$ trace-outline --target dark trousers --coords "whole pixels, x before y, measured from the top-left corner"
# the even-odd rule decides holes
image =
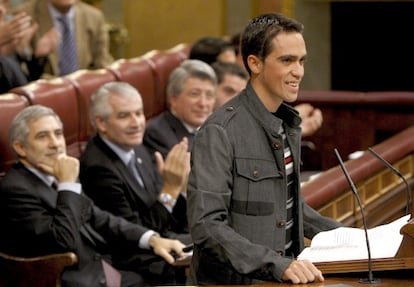
[[[149,286],[149,284],[145,283],[142,277],[138,274],[134,272],[122,271],[120,271],[122,277],[121,278],[121,287],[140,287]]]

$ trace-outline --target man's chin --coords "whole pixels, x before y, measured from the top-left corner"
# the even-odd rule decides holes
[[[142,139],[138,140],[131,140],[125,143],[120,145],[121,146],[125,149],[127,150],[132,149],[142,144]]]

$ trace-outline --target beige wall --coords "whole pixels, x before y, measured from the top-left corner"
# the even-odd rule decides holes
[[[219,0],[175,0],[171,1],[161,0],[124,0],[124,7],[129,7],[124,10],[125,24],[128,28],[130,40],[129,44],[125,47],[125,57],[131,57],[140,55],[148,51],[154,49],[166,49],[182,42],[192,42],[198,37],[206,35],[219,36],[225,34],[225,1]]]
[[[330,13],[329,6],[330,0],[81,0],[93,4],[104,12],[107,21],[122,32],[127,31],[127,37],[116,38],[122,43],[111,44],[111,52],[115,58],[129,58],[139,56],[153,49],[165,50],[172,47],[179,43],[190,43],[202,36],[219,36],[230,35],[241,31],[251,18],[259,14],[274,11],[283,13],[304,23],[309,59],[306,65],[306,74],[301,87],[303,89],[330,89],[331,75],[330,67],[331,63],[330,45]],[[23,2],[28,0],[10,0],[12,4]]]
[[[305,25],[304,34],[307,46],[308,58],[305,67],[305,76],[301,84],[301,89],[312,90],[331,90],[331,32],[330,5],[328,1],[297,0],[295,6],[295,18]]]

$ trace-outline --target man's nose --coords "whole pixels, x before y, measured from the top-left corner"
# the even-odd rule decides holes
[[[58,146],[60,143],[60,138],[59,138],[55,135],[51,135],[49,139],[49,145],[52,146]]]
[[[199,104],[203,105],[207,105],[213,102],[213,98],[209,95],[205,94],[202,94],[199,99]]]
[[[142,117],[138,115],[132,115],[131,119],[131,123],[135,125],[140,124],[142,120]]]
[[[303,77],[304,73],[304,68],[303,64],[299,63],[297,65],[296,64],[292,70],[292,74],[297,77],[299,78]]]

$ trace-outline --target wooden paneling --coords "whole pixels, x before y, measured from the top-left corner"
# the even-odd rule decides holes
[[[225,34],[225,1],[217,0],[194,0],[190,1],[186,0],[176,0],[172,1],[158,0],[145,1],[141,0],[124,0],[123,6],[128,8],[124,9],[125,25],[128,28],[130,41],[125,50],[126,58],[135,57],[153,49],[167,49],[179,43],[189,43],[202,36],[208,35],[213,36],[220,36]]]
[[[407,199],[405,190],[405,186],[402,182],[402,180],[388,169],[385,168],[379,172],[362,181],[355,183],[364,209],[368,225],[372,227],[390,221],[403,215],[405,210]],[[360,227],[362,225],[361,214],[359,206],[355,196],[349,188],[338,196],[322,206],[318,207],[318,211],[323,215],[333,218],[349,226],[356,226]],[[406,179],[410,179],[414,178],[414,155],[411,154],[394,164],[393,164],[401,173]]]

